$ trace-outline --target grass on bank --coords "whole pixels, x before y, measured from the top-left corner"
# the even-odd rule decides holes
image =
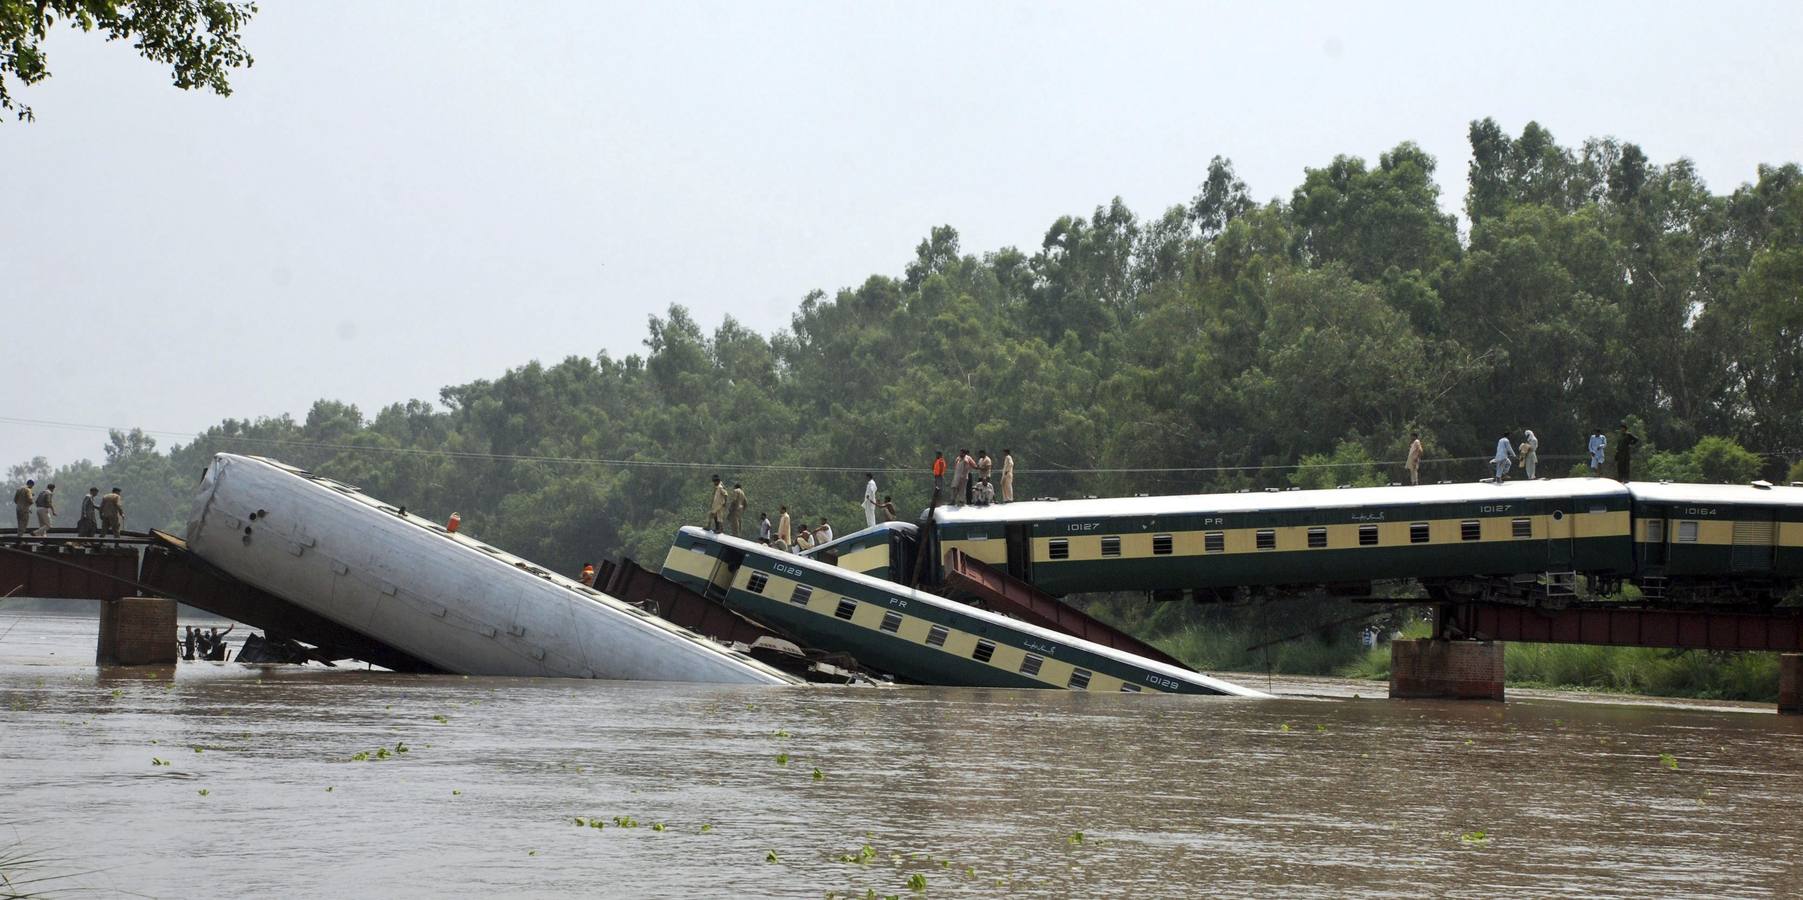
[[[1389,677],[1390,649],[1386,639],[1367,649],[1360,637],[1368,626],[1403,639],[1428,637],[1430,628],[1417,609],[1371,609],[1369,618],[1356,618],[1362,611],[1340,600],[1304,599],[1232,607],[1145,601],[1142,596],[1114,596],[1091,599],[1086,608],[1090,613],[1157,646],[1199,670],[1330,676],[1382,680]],[[1554,644],[1510,643],[1505,648],[1505,679],[1509,685],[1717,700],[1776,701],[1778,674],[1778,654]]]

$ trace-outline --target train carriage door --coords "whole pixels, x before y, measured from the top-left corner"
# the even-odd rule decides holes
[[[722,546],[704,594],[711,599],[724,600],[728,593],[736,573],[744,561],[745,554],[743,550]]]
[[[1766,572],[1772,570],[1775,540],[1775,510],[1770,507],[1744,508],[1736,513],[1732,528],[1732,547],[1730,557],[1730,570],[1737,572]]]
[[[1011,523],[1005,526],[1005,548],[1007,556],[1007,571],[1009,575],[1026,582],[1031,582],[1032,559],[1031,554],[1032,544],[1028,523]]]
[[[1555,507],[1547,518],[1548,528],[1547,566],[1550,571],[1566,570],[1572,566],[1574,558],[1574,519],[1563,507]]]
[[[1667,518],[1668,510],[1663,506],[1649,506],[1644,508],[1645,516],[1636,524],[1640,531],[1636,548],[1638,552],[1642,570],[1659,570],[1667,564],[1668,557],[1669,523]]]

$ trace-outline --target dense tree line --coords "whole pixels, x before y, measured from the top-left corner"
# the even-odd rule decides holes
[[[208,455],[219,450],[262,453],[362,486],[377,496],[441,518],[456,510],[481,537],[563,570],[622,552],[659,561],[676,525],[703,521],[709,473],[744,482],[755,515],[786,503],[796,516],[853,524],[866,467],[906,510],[926,504],[933,450],[1014,448],[1024,496],[1143,493],[1394,481],[1411,429],[1420,430],[1432,458],[1486,456],[1501,429],[1535,428],[1545,457],[1581,453],[1588,432],[1630,421],[1656,448],[1649,473],[1710,480],[1784,476],[1803,437],[1803,174],[1795,164],[1767,167],[1729,194],[1711,193],[1688,160],[1655,165],[1636,145],[1602,138],[1568,148],[1535,123],[1512,137],[1489,119],[1471,124],[1465,234],[1441,206],[1433,157],[1404,142],[1370,162],[1346,155],[1307,171],[1288,199],[1257,203],[1228,160],[1212,159],[1194,199],[1143,219],[1119,201],[1052,223],[1038,248],[967,253],[953,227],[933,228],[898,274],[803,298],[788,329],[763,336],[728,318],[708,331],[680,306],[650,320],[644,353],[536,363],[368,414],[349,404],[321,399],[303,419],[225,420],[190,443],[162,450],[144,434],[112,434],[103,463],[71,465],[51,476],[70,488],[125,486],[132,526],[178,526]],[[1479,464],[1443,462],[1425,469],[1434,478],[1477,478]]]

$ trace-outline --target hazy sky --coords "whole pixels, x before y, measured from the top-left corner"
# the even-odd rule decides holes
[[[1755,177],[1755,164],[1803,158],[1797,87],[1803,84],[1803,6],[1784,4],[1355,4],[678,4],[265,1],[245,40],[257,59],[229,98],[179,91],[128,46],[60,30],[48,45],[53,79],[18,94],[38,111],[36,124],[0,124],[0,298],[13,365],[0,416],[193,433],[223,418],[303,413],[319,397],[377,408],[536,360],[640,351],[647,315],[685,303],[709,331],[728,313],[764,333],[784,326],[801,295],[899,272],[932,225],[954,224],[968,253],[1035,245],[1058,214],[1087,212],[1118,194],[1145,218],[1192,196],[1211,155],[1230,156],[1257,197],[1288,196],[1305,168],[1415,140],[1436,156],[1449,210],[1463,197],[1468,121],[1492,115],[1512,134],[1535,118],[1568,145],[1601,134],[1639,142],[1656,162],[1689,155],[1718,193]],[[56,462],[100,456],[101,434],[0,422],[0,466],[43,453]]]

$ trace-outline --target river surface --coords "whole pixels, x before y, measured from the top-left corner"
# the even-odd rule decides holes
[[[1803,721],[1754,706],[1573,701],[1542,693],[1500,704],[1384,700],[1382,684],[1277,681],[1278,689],[1335,695],[1258,700],[981,689],[769,688],[419,676],[337,669],[185,663],[172,670],[95,670],[95,619],[0,613],[0,860],[23,853],[48,858],[7,875],[48,879],[31,887],[66,895],[357,897],[804,897],[886,895],[909,897],[1775,896],[1803,894]]]

